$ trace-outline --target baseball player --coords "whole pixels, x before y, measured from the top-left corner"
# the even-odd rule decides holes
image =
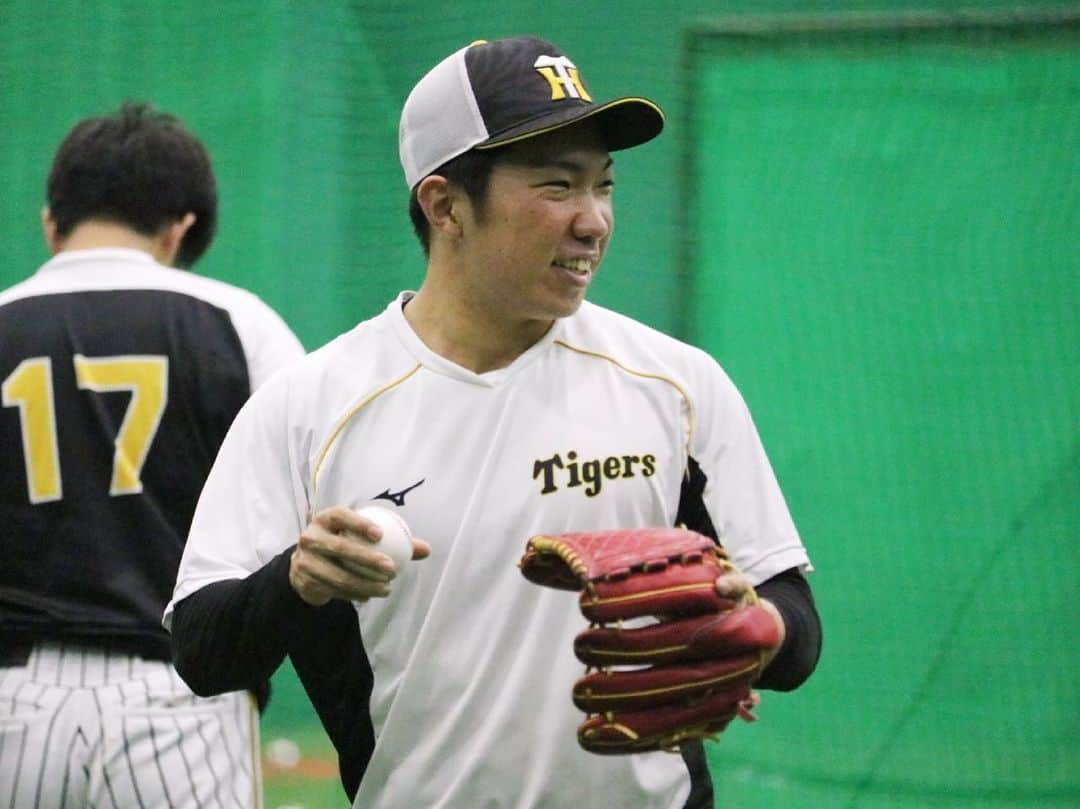
[[[516,568],[526,539],[537,534],[684,524],[721,541],[744,574],[724,585],[738,592],[754,585],[777,630],[758,689],[794,689],[812,672],[820,649],[819,622],[805,577],[810,565],[744,402],[728,378],[709,355],[584,299],[613,233],[615,169],[611,153],[646,142],[662,131],[661,109],[643,97],[595,101],[578,66],[551,42],[520,36],[462,48],[438,64],[411,90],[400,120],[400,149],[414,225],[428,260],[423,284],[278,376],[256,394],[229,431],[198,505],[166,620],[171,626],[178,670],[199,694],[242,688],[269,675],[289,654],[339,754],[343,784],[355,807],[709,807],[713,793],[701,741],[678,751],[597,757],[573,742],[581,715],[570,702],[570,686],[582,673],[569,641],[584,625],[574,598],[527,583]],[[378,536],[354,509],[372,501],[397,511],[414,531],[414,561],[399,569],[352,535]]]
[[[171,590],[197,497],[225,431],[253,389],[304,351],[296,337],[271,309],[247,291],[175,268],[193,265],[213,241],[217,217],[217,190],[205,147],[174,117],[131,102],[114,115],[87,119],[77,124],[58,148],[48,180],[43,232],[53,257],[28,279],[0,293],[0,444],[0,550],[0,806],[21,808],[260,807],[257,715],[251,694],[241,691],[204,699],[195,696],[172,668],[169,638],[159,622]],[[244,687],[266,696],[266,684],[254,679]]]

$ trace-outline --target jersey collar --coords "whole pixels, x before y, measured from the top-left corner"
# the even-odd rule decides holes
[[[106,262],[132,262],[155,267],[159,266],[151,255],[143,251],[132,248],[109,247],[75,250],[67,250],[59,252],[40,268],[38,272],[45,272],[53,270],[72,267],[80,264]]]
[[[403,310],[405,304],[416,292],[404,291],[388,305],[385,313],[396,335],[411,354],[428,370],[471,384],[488,387],[496,387],[528,366],[549,349],[564,329],[563,319],[557,320],[551,329],[538,341],[506,367],[485,373],[478,374],[457,364],[434,352],[418,337],[405,317]]]

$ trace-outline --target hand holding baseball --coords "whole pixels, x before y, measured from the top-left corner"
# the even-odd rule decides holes
[[[425,559],[432,552],[429,543],[411,536],[402,520],[400,527],[393,519],[387,520],[383,514],[373,517],[363,509],[356,511],[343,506],[335,506],[317,513],[302,533],[291,559],[289,577],[291,586],[306,603],[319,606],[334,598],[357,601],[390,595],[389,583],[409,559]],[[401,540],[402,527],[411,553],[406,557],[405,545]],[[377,508],[382,512],[400,520],[392,511]],[[379,546],[388,536],[390,540],[385,548]],[[397,561],[387,552],[389,548],[397,557]]]
[[[387,556],[392,560],[395,572],[400,573],[408,562],[414,558],[413,536],[407,524],[402,517],[392,510],[378,506],[367,506],[353,512],[374,524],[375,530],[370,527],[362,534],[356,535],[358,540],[374,550]],[[363,564],[355,572],[366,575],[371,568]],[[351,568],[351,563],[346,565]]]

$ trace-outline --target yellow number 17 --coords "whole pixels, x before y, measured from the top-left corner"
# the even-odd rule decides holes
[[[89,358],[76,353],[73,361],[78,388],[100,393],[129,392],[131,397],[115,440],[110,496],[134,494],[142,491],[141,471],[167,402],[168,357],[161,355],[132,355]],[[35,357],[23,360],[2,383],[2,405],[19,409],[22,442],[30,503],[40,503],[58,500],[63,497],[56,422],[51,361],[50,357]]]

